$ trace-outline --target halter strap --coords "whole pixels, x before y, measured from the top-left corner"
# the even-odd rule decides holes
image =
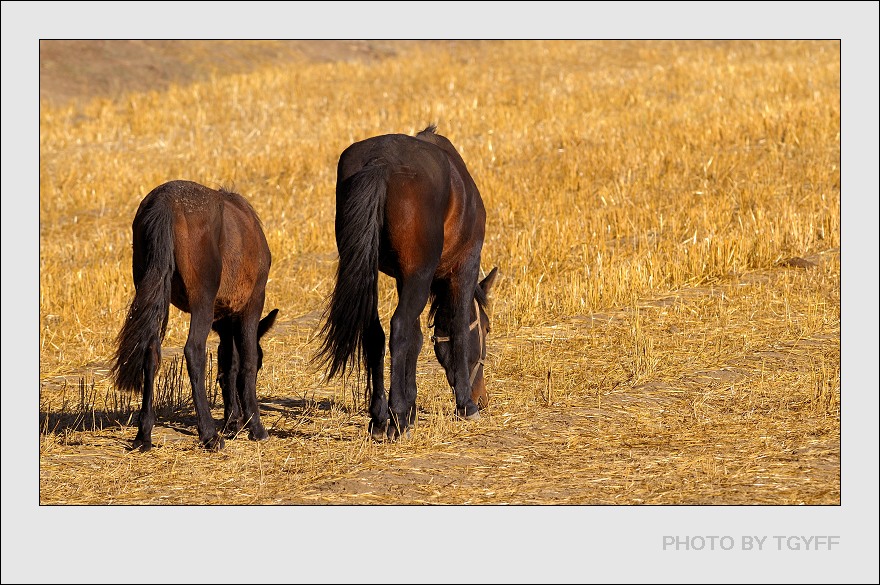
[[[475,298],[474,303],[476,314],[475,321],[470,324],[469,328],[470,332],[477,328],[480,342],[480,358],[473,366],[470,376],[470,384],[472,385],[475,379],[479,366],[484,364],[484,360],[482,357],[484,349],[484,339],[482,329],[480,326],[480,311],[478,302]],[[447,342],[451,341],[451,336],[440,336],[432,335],[431,338],[432,343]]]

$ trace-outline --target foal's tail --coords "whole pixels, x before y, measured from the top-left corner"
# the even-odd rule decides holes
[[[134,221],[134,270],[136,291],[127,313],[125,321],[116,340],[117,346],[112,374],[118,388],[123,390],[142,391],[144,378],[144,366],[148,351],[158,351],[165,334],[168,319],[172,277],[175,269],[173,232],[172,227],[172,209],[160,198],[154,198],[139,209]]]
[[[383,225],[388,173],[386,166],[375,164],[366,167],[337,187],[336,236],[339,259],[334,290],[324,315],[325,321],[321,330],[324,340],[315,358],[328,368],[328,379],[340,373],[344,376],[348,367],[358,372],[365,371],[369,387],[365,334],[377,312],[378,302],[378,258],[380,233]]]

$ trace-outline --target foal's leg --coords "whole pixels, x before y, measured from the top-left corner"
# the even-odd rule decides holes
[[[422,342],[419,324],[419,317],[427,302],[433,271],[425,271],[408,276],[398,287],[399,301],[391,320],[391,382],[389,406],[391,421],[387,433],[392,440],[405,432],[415,419],[415,406],[417,390],[415,386],[408,383],[409,362],[417,356]]]
[[[224,405],[224,431],[229,436],[234,436],[243,425],[238,386],[239,361],[238,352],[235,346],[234,336],[229,324],[224,324],[221,328],[217,328],[220,338],[218,349],[218,359],[219,381],[221,387]]]
[[[388,407],[388,402],[384,385],[384,361],[386,337],[377,311],[376,311],[366,332],[364,341],[367,355],[368,390],[370,397],[370,405],[369,410],[371,417],[369,428],[372,437],[377,440],[384,440],[388,425],[389,416]]]
[[[155,420],[155,412],[153,402],[153,396],[155,376],[161,359],[161,346],[158,339],[153,339],[145,350],[143,365],[142,407],[140,411],[138,432],[131,448],[143,451],[149,451],[152,447],[151,433]]]
[[[213,450],[223,449],[224,440],[217,432],[210,410],[207,398],[205,384],[206,341],[210,331],[213,318],[213,296],[210,301],[197,303],[192,309],[188,338],[184,348],[188,372],[192,388],[192,395],[197,417],[197,424],[200,442],[207,448]]]
[[[260,314],[260,308],[251,315],[243,319],[236,340],[240,361],[240,367],[238,375],[238,386],[240,394],[243,421],[249,428],[249,436],[251,440],[262,441],[267,440],[269,436],[261,421],[256,393],[256,380],[258,369],[258,339],[257,332]]]

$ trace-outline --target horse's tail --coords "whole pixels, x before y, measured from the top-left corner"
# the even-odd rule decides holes
[[[336,237],[339,258],[335,286],[324,316],[325,321],[321,330],[324,340],[316,356],[327,368],[329,379],[340,373],[344,376],[348,368],[353,369],[359,374],[364,371],[369,392],[370,380],[364,336],[378,308],[378,266],[379,240],[384,218],[388,171],[384,165],[373,163],[337,186]]]
[[[129,307],[125,321],[116,340],[117,348],[112,373],[116,386],[121,390],[142,391],[144,365],[148,351],[158,351],[165,334],[168,319],[172,277],[175,269],[172,210],[162,198],[155,197],[140,208],[134,221],[135,295]]]

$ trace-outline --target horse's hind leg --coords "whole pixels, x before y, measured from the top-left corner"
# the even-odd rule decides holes
[[[241,328],[236,338],[240,364],[238,376],[238,387],[240,394],[243,421],[249,428],[249,436],[250,440],[265,441],[269,436],[261,421],[256,393],[256,381],[259,361],[257,332],[260,314],[259,308],[252,316],[243,320]],[[262,308],[262,302],[258,305]]]
[[[152,448],[151,435],[155,420],[155,412],[153,402],[153,394],[155,377],[161,358],[161,350],[160,343],[156,339],[151,341],[145,351],[145,356],[143,362],[143,376],[142,405],[139,416],[138,432],[131,448],[146,451]]]
[[[417,391],[414,382],[414,363],[422,343],[422,337],[419,325],[419,316],[427,303],[433,271],[425,271],[410,276],[398,286],[399,303],[391,319],[391,383],[389,405],[391,421],[387,433],[392,440],[406,433],[415,420],[415,407]],[[412,367],[412,385],[408,374]]]
[[[202,302],[193,307],[191,315],[190,326],[188,337],[184,350],[190,380],[192,388],[192,395],[197,417],[197,424],[200,442],[207,448],[211,450],[218,450],[223,448],[224,440],[217,432],[210,410],[207,399],[205,384],[206,341],[210,331],[213,318],[213,299],[209,302]]]
[[[384,385],[384,359],[386,339],[377,310],[373,316],[371,323],[366,332],[364,344],[367,352],[368,382],[368,390],[370,394],[370,405],[369,410],[371,417],[369,428],[371,434],[375,440],[384,440],[388,425],[389,416],[388,407],[388,402]]]
[[[410,335],[408,352],[406,357],[405,372],[405,394],[408,401],[412,406],[409,413],[410,415],[407,425],[414,425],[416,417],[416,410],[415,406],[417,386],[416,385],[416,367],[419,354],[423,345],[423,336],[418,316],[413,323]]]

